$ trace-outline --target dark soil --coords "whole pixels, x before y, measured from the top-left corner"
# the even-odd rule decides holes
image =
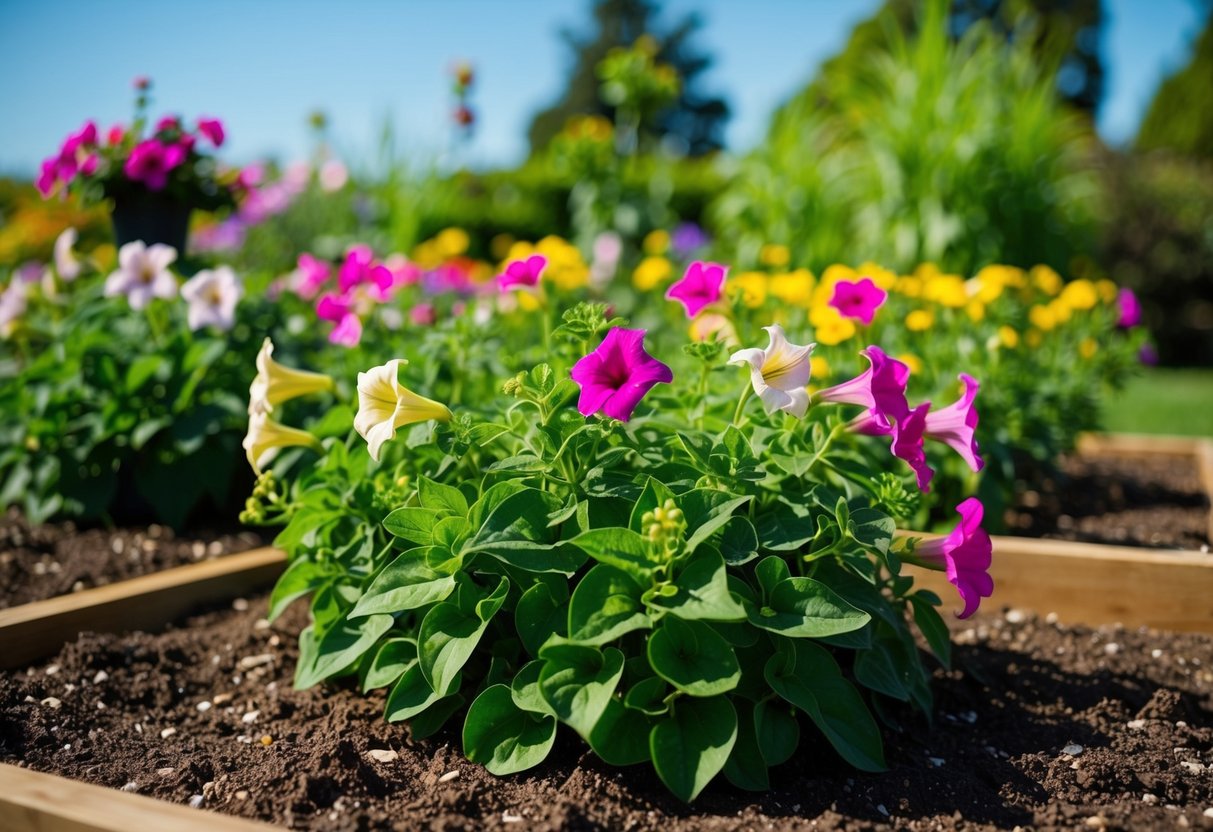
[[[761,795],[739,792],[719,779],[690,808],[670,797],[649,768],[612,769],[596,761],[572,734],[563,733],[549,761],[528,773],[498,780],[462,757],[456,727],[450,726],[434,740],[412,741],[405,727],[382,721],[383,693],[362,696],[347,684],[296,692],[291,687],[296,635],[307,612],[299,605],[271,627],[264,621],[265,597],[197,617],[161,635],[82,635],[48,664],[0,677],[0,759],[108,786],[302,829],[468,829],[736,830],[881,829],[1213,829],[1213,637],[1106,628],[1071,628],[1011,612],[979,618],[956,634],[957,670],[937,672],[935,727],[912,723],[901,733],[885,730],[890,771],[875,775],[849,770],[820,739],[807,735],[796,758],[773,772],[773,790]]]
[[[1063,458],[1059,474],[1033,486],[1021,488],[1015,507],[1006,513],[1005,520],[1009,533],[1017,535],[1130,546],[1209,551],[1209,498],[1201,484],[1199,468],[1192,457],[1099,454],[1091,457],[1075,455]]]
[[[16,509],[12,509],[0,519],[0,609],[65,594],[264,545],[263,537],[254,531],[204,530],[179,537],[169,528],[153,525],[143,529],[79,529],[71,522],[30,526]]]

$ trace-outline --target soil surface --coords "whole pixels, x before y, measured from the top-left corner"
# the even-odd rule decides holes
[[[18,511],[11,509],[0,520],[0,609],[65,594],[264,545],[263,536],[253,531],[205,530],[178,537],[170,528],[153,525],[143,529],[80,529],[72,522],[30,526]]]
[[[1006,513],[1005,519],[1009,534],[1119,545],[1209,551],[1209,497],[1203,489],[1198,465],[1192,457],[1100,454],[1096,456],[1070,456],[1063,458],[1058,475],[1021,490],[1014,508]]]
[[[955,670],[937,672],[935,729],[911,719],[900,732],[885,729],[889,772],[867,775],[847,768],[808,726],[797,757],[772,772],[772,790],[764,795],[740,792],[718,778],[690,808],[668,795],[650,768],[613,769],[602,764],[564,729],[550,758],[533,771],[499,780],[463,758],[458,737],[459,714],[434,740],[413,741],[404,726],[382,721],[383,693],[360,695],[348,683],[295,692],[291,687],[296,635],[307,613],[300,604],[272,626],[263,619],[267,602],[263,596],[198,616],[162,634],[83,635],[47,664],[0,676],[0,759],[116,788],[301,829],[345,830],[584,829],[618,830],[1015,829],[1213,829],[1213,637],[1065,626],[1012,611],[977,618],[956,632]]]

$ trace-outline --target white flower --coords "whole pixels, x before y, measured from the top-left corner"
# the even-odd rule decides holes
[[[334,385],[333,379],[329,375],[289,368],[272,360],[273,342],[266,337],[256,359],[257,374],[250,386],[249,413],[272,413],[275,405],[303,395],[333,390]]]
[[[0,337],[8,338],[16,327],[17,321],[25,314],[27,307],[26,290],[22,282],[14,277],[6,289],[0,292]]]
[[[398,366],[408,363],[403,359],[393,359],[385,364],[358,374],[357,388],[359,408],[354,420],[354,428],[367,442],[370,455],[378,462],[382,445],[394,437],[396,429],[404,425],[431,419],[448,422],[452,414],[445,405],[420,396],[398,383]]]
[[[769,335],[770,343],[766,350],[754,348],[736,351],[729,359],[730,364],[749,365],[754,392],[761,398],[768,414],[780,409],[798,418],[803,418],[809,403],[809,398],[806,388],[811,375],[810,356],[815,344],[800,346],[789,343],[781,326],[777,324],[765,328]]]
[[[194,331],[210,325],[224,331],[230,330],[234,323],[236,305],[243,293],[242,283],[230,267],[221,266],[213,270],[202,270],[181,286],[181,295],[189,304],[187,316],[189,328]]]
[[[323,452],[323,447],[317,438],[306,431],[286,426],[274,421],[264,412],[250,413],[248,430],[242,443],[248,462],[259,475],[263,467],[269,463],[281,448],[295,446],[309,447],[318,452]]]
[[[154,298],[170,299],[176,296],[178,288],[177,279],[167,268],[177,257],[176,249],[163,244],[154,244],[149,248],[141,241],[133,241],[122,246],[119,252],[119,268],[106,279],[105,296],[125,294],[131,307],[135,309],[142,309]]]
[[[70,282],[79,276],[82,267],[80,262],[76,257],[73,250],[78,238],[76,229],[69,227],[58,236],[54,244],[54,259],[56,272],[63,281]]]

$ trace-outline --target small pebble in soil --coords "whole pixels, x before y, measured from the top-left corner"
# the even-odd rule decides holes
[[[122,786],[120,790],[124,792],[133,792],[137,791],[138,787],[137,783],[133,781],[129,781]]]
[[[1070,743],[1062,749],[1062,753],[1071,756],[1076,756],[1081,755],[1084,749],[1082,745],[1074,743]]]
[[[204,700],[197,703],[195,708],[200,712],[206,712],[210,710],[212,706],[212,703]]]
[[[387,763],[392,762],[398,759],[398,752],[388,749],[372,749],[367,751],[367,755],[378,762],[383,763]]]
[[[93,684],[100,684],[108,680],[109,677],[107,672],[103,670],[99,670],[93,678]]]
[[[165,777],[170,776],[175,773],[176,769],[173,767],[163,767],[156,770],[159,776]]]
[[[45,669],[45,675],[49,676],[58,674],[60,670],[60,665],[56,664],[50,664]]]
[[[1103,648],[1106,655],[1111,656],[1116,655],[1120,650],[1120,645],[1115,642],[1106,643]]]
[[[240,669],[247,670],[260,666],[272,663],[273,659],[273,655],[268,653],[242,657],[239,663]]]
[[[177,733],[176,729],[172,727],[163,729],[160,733],[161,739],[167,739]]]
[[[260,710],[253,710],[246,713],[242,716],[242,722],[246,724],[251,724],[256,722],[260,715]]]
[[[204,800],[203,796],[199,794],[195,794],[189,798],[188,805],[192,808],[201,808]]]
[[[249,606],[248,600],[243,598],[238,598],[232,601],[232,608],[236,611],[242,612],[247,610]]]
[[[503,823],[514,823],[521,822],[524,818],[521,816],[508,811],[504,811],[502,814],[501,819]]]
[[[47,697],[42,699],[40,704],[41,704],[54,710],[61,708],[61,700],[55,697]]]
[[[270,735],[266,734],[260,738],[260,743],[264,746],[269,746],[273,743],[273,739]]]
[[[242,789],[235,792],[235,798],[238,800],[245,800],[249,798],[250,794],[251,793],[247,790]]]
[[[1130,730],[1140,730],[1144,729],[1146,724],[1144,719],[1135,719],[1125,723]]]
[[[1154,805],[1158,803],[1159,798],[1155,795],[1151,793],[1146,793],[1141,797],[1142,802],[1148,805]]]
[[[452,781],[460,776],[460,772],[456,769],[451,771],[447,772],[438,778],[438,783],[444,783]]]

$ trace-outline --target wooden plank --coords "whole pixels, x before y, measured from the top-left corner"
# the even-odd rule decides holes
[[[1064,623],[1094,626],[1115,623],[1169,630],[1213,633],[1213,556],[1204,553],[1145,549],[1063,541],[994,536],[991,570],[995,586],[993,597],[982,602],[987,609],[1006,606],[1046,614],[1054,611]],[[945,618],[965,626],[946,612],[960,608],[955,590],[941,572],[909,567],[916,583],[934,591],[944,599]]]
[[[283,569],[286,557],[282,551],[266,547],[205,561],[0,611],[0,668],[19,667],[56,652],[81,631],[119,632],[136,629],[160,629],[198,605],[224,600],[271,583]]]
[[[1209,444],[1209,440],[1198,437],[1138,434],[1123,434],[1087,433],[1080,436],[1078,442],[1078,452],[1083,455],[1105,453],[1111,453],[1132,456],[1150,455],[1193,456],[1200,454],[1202,446]]]
[[[280,828],[259,822],[212,812],[76,781],[7,764],[0,764],[0,828],[6,832],[141,832],[145,830],[160,830],[176,832],[272,832]]]

